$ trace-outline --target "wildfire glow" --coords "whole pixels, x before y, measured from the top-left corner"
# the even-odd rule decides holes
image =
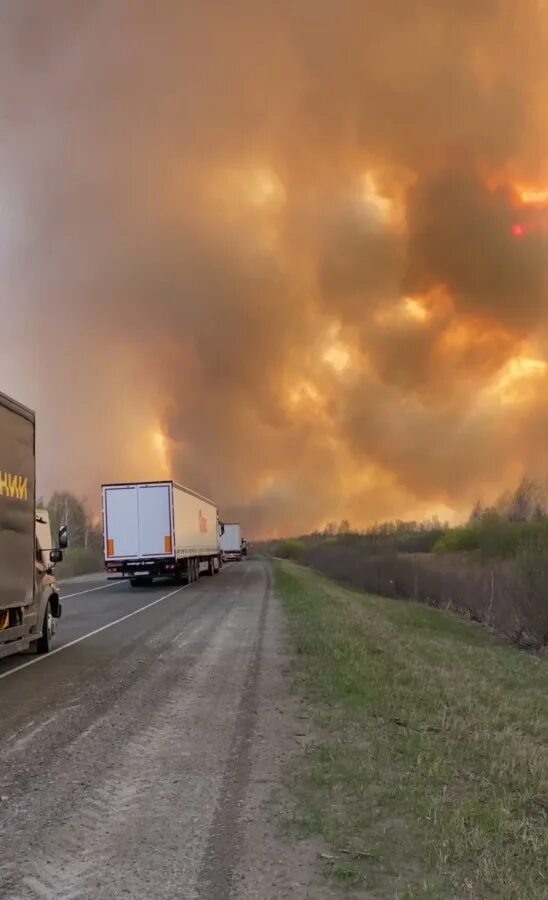
[[[540,359],[522,356],[517,356],[509,360],[499,373],[489,392],[496,395],[502,404],[522,403],[526,401],[529,394],[536,386],[538,380],[544,377],[548,367],[546,362]]]
[[[324,402],[322,395],[316,386],[311,381],[303,380],[295,385],[290,391],[288,397],[288,403],[290,408],[295,411],[299,410],[299,415],[304,415],[307,413],[317,416],[321,414],[323,410]]]
[[[256,165],[248,167],[224,168],[211,175],[209,181],[209,189],[214,199],[221,202],[225,211],[240,212],[250,208],[256,211],[276,212],[285,200],[285,189],[276,174],[269,166]]]
[[[430,313],[421,300],[411,297],[405,297],[400,300],[393,306],[378,310],[374,315],[374,320],[380,325],[392,325],[405,322],[410,320],[418,323],[426,321],[430,317]]]
[[[411,318],[420,321],[425,321],[428,317],[428,311],[420,301],[410,297],[406,297],[403,302],[404,312]]]
[[[169,448],[168,440],[161,430],[159,428],[152,431],[151,440],[157,462],[162,471],[162,476],[167,476],[169,473],[169,456],[168,452]]]
[[[520,199],[524,204],[531,205],[539,205],[548,204],[548,188],[520,187],[522,188],[518,188],[518,192]]]
[[[335,342],[327,348],[322,357],[323,361],[338,373],[341,373],[349,367],[351,359],[349,350],[340,342]]]
[[[273,171],[267,168],[259,167],[250,171],[248,178],[248,190],[251,201],[257,206],[262,207],[267,206],[278,205],[284,200],[284,190],[279,180]]]
[[[381,220],[388,221],[394,218],[396,210],[394,201],[381,193],[377,185],[373,173],[368,172],[361,178],[361,196],[363,201],[368,207],[372,207],[378,215]]]
[[[511,231],[513,236],[517,238],[520,238],[524,236],[526,232],[526,229],[524,225],[519,223],[515,223],[517,224],[512,225]]]

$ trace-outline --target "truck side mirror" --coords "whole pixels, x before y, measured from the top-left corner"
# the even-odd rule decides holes
[[[225,527],[223,523],[220,523],[220,534],[221,536],[224,535],[225,531]]]
[[[58,542],[59,548],[64,549],[68,548],[68,530],[66,525],[62,525],[59,529]]]
[[[63,559],[63,550],[59,549],[54,549],[50,551],[49,557],[52,564],[60,563]]]

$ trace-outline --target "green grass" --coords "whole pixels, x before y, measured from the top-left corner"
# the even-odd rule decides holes
[[[548,898],[548,662],[508,647],[477,626],[424,606],[382,599],[343,588],[290,562],[275,564],[277,589],[288,616],[298,690],[312,710],[316,735],[297,763],[293,788],[294,806],[289,821],[302,833],[322,836],[332,849],[323,863],[328,873],[351,885],[361,885],[378,898]]]

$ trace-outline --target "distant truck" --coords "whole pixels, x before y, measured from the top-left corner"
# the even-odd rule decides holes
[[[199,494],[172,481],[102,485],[105,568],[109,579],[128,579],[133,587],[151,584],[155,578],[169,577],[178,582],[190,583],[196,581],[202,573],[210,575],[217,574],[221,566],[220,535],[222,529],[216,505]]]
[[[48,512],[35,509],[35,416],[33,412],[5,395],[0,393],[0,658],[34,648],[38,653],[46,653],[50,650],[57,620],[61,615],[62,609],[54,573],[54,564],[62,560],[63,550],[67,545],[67,531],[65,525],[60,528],[57,548],[52,547]]]
[[[248,544],[246,539],[242,538],[242,552],[243,556],[247,557],[248,553]]]
[[[241,526],[237,523],[224,523],[224,532],[221,537],[220,542],[223,560],[241,560],[243,555],[242,545]]]

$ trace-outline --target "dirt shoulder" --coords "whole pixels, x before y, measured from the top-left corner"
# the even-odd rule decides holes
[[[329,883],[341,883],[375,898],[545,898],[548,890],[548,663],[510,648],[487,632],[446,613],[415,604],[382,599],[344,588],[292,563],[275,563],[276,587],[288,618],[294,680],[314,724],[311,741],[293,762],[291,821],[294,833],[323,840],[328,848],[321,859]]]
[[[240,851],[240,860],[233,878],[231,895],[241,900],[333,900],[343,897],[347,900],[358,900],[369,895],[360,890],[348,892],[339,884],[326,878],[322,866],[322,857],[329,855],[329,847],[320,835],[302,835],[291,826],[294,813],[292,798],[292,781],[302,756],[317,736],[307,702],[291,690],[293,666],[287,621],[275,592],[269,604],[262,634],[261,663],[257,686],[255,724],[249,746],[250,774],[240,821],[244,825]]]

